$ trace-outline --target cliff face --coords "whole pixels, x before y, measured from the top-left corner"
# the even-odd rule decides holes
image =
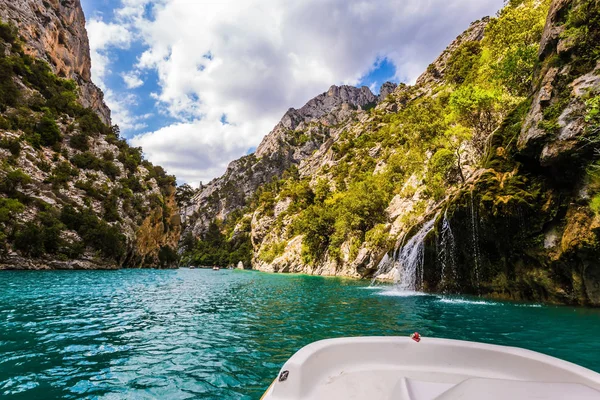
[[[597,113],[600,90],[600,65],[597,58],[600,34],[600,5],[597,1],[555,0],[551,5],[538,53],[538,67],[535,72],[530,99],[516,110],[492,136],[485,166],[470,183],[447,204],[448,225],[456,238],[470,238],[470,240],[458,240],[449,247],[441,242],[441,235],[431,235],[428,248],[430,255],[425,266],[425,284],[432,290],[445,290],[489,294],[500,297],[600,306],[600,241],[600,219],[595,201],[598,191],[598,139],[599,127]],[[452,248],[451,273],[441,280],[439,257],[434,256],[440,247]],[[441,218],[438,224],[438,233],[443,231]]]
[[[89,43],[85,26],[85,17],[79,0],[0,0],[0,19],[5,22],[10,22],[19,28],[19,34],[24,37],[23,48],[26,53],[34,57],[47,61],[56,75],[63,78],[73,79],[79,85],[79,100],[84,107],[93,109],[105,124],[110,125],[110,111],[103,101],[103,94],[91,81],[91,64]]]
[[[175,199],[175,179],[142,158],[141,149],[131,148],[119,135],[118,127],[109,127],[110,113],[102,101],[102,92],[90,82],[90,58],[83,14],[78,1],[0,1],[0,15],[5,23],[0,24],[0,241],[0,268],[35,269],[59,268],[63,269],[139,267],[172,267],[176,265],[176,249],[180,232],[179,212]]]

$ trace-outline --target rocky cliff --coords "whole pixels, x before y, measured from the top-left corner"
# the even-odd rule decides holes
[[[47,61],[55,73],[60,77],[74,80],[78,84],[79,92],[79,100],[84,107],[88,107],[94,110],[105,124],[110,125],[110,111],[103,101],[103,94],[91,81],[91,64],[89,43],[85,26],[85,18],[79,0],[0,0],[0,19],[5,22],[10,22],[19,28],[19,33],[23,38],[23,48],[26,54]]]
[[[482,169],[446,204],[448,227],[456,238],[471,238],[451,244],[450,274],[441,279],[439,258],[434,255],[440,248],[440,234],[430,236],[425,266],[425,285],[432,290],[447,290],[495,295],[499,297],[600,306],[600,221],[596,197],[598,193],[598,107],[600,88],[599,40],[600,36],[600,4],[596,1],[572,0],[554,0],[551,5],[537,55],[538,61],[529,98],[516,109],[492,136]],[[443,232],[441,217],[436,231]]]
[[[143,160],[141,149],[130,147],[119,135],[118,127],[110,127],[110,112],[102,100],[102,92],[90,82],[90,58],[84,18],[79,1],[0,1],[0,16],[4,22],[0,26],[0,175],[0,268],[65,268],[169,267],[175,265],[180,229],[179,211],[175,202],[175,178],[167,175],[163,169]]]

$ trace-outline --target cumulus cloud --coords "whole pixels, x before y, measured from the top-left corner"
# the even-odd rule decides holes
[[[92,76],[93,80],[100,86],[104,86],[104,79],[109,71],[108,67],[110,60],[106,50],[111,47],[116,48],[125,49],[129,47],[133,38],[133,34],[126,26],[116,23],[107,23],[100,19],[91,19],[86,25],[89,38],[91,55],[93,63]]]
[[[148,127],[144,120],[149,119],[149,114],[141,115],[137,115],[131,110],[137,105],[138,101],[137,97],[133,94],[119,94],[108,88],[104,90],[104,100],[111,110],[111,116],[113,121],[117,123],[122,131],[139,131]]]
[[[289,107],[298,107],[333,84],[356,84],[373,66],[376,61],[386,58],[396,66],[396,81],[413,82],[426,67],[472,21],[493,13],[502,6],[504,0],[383,0],[379,2],[339,0],[306,0],[299,2],[272,0],[205,1],[163,0],[150,6],[149,0],[123,0],[123,7],[116,12],[118,23],[142,41],[146,49],[139,57],[137,69],[156,71],[159,81],[155,98],[159,109],[180,122],[159,130],[136,136],[133,143],[143,146],[147,156],[184,181],[196,183],[221,174],[227,163],[258,144]],[[230,124],[225,125],[220,122],[224,114]]]
[[[144,84],[144,82],[136,72],[131,72],[127,73],[122,73],[121,76],[125,84],[128,89],[134,89],[140,87]]]

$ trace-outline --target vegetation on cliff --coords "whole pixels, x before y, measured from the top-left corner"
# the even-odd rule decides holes
[[[317,151],[258,189],[244,209],[210,226],[222,229],[224,243],[233,250],[251,243],[253,267],[269,271],[373,276],[386,252],[390,256],[427,220],[439,215],[431,233],[426,239],[422,274],[424,290],[486,294],[502,297],[584,304],[600,304],[600,272],[596,262],[600,249],[598,238],[600,222],[599,100],[600,82],[598,78],[600,7],[595,0],[510,0],[495,18],[477,21],[450,46],[412,86],[401,85],[373,108],[358,110],[349,121],[331,124],[340,118],[314,118],[307,123],[316,130],[328,132],[328,138]],[[206,246],[206,232],[201,232],[196,254],[209,259],[224,246]],[[450,228],[456,241],[450,244],[444,234]],[[192,236],[188,237],[188,250],[194,248]],[[240,242],[227,241],[233,238],[248,238]]]
[[[4,259],[20,255],[25,257],[63,262],[85,258],[99,264],[140,266],[158,260],[159,250],[169,253],[166,249],[141,249],[137,240],[145,233],[139,230],[145,220],[158,209],[163,218],[165,232],[172,230],[177,241],[178,223],[170,217],[177,214],[176,206],[168,201],[174,194],[175,179],[160,168],[143,159],[141,149],[130,147],[119,135],[118,127],[105,125],[95,112],[80,105],[78,98],[78,87],[73,81],[57,77],[47,63],[25,54],[16,27],[0,23],[0,157],[2,165],[0,169],[0,250]],[[154,254],[151,259],[143,260],[150,251]]]
[[[386,101],[401,104],[397,112],[391,112],[380,106],[367,111],[369,118],[364,124],[357,122],[358,128],[345,130],[337,137],[328,154],[331,160],[309,175],[290,173],[259,189],[247,211],[270,216],[275,205],[284,199],[290,202],[286,210],[277,215],[273,228],[281,231],[278,241],[263,248],[256,242],[259,257],[263,252],[263,259],[272,259],[276,248],[280,254],[287,241],[296,236],[303,236],[303,261],[308,265],[323,262],[325,258],[341,260],[343,244],[349,244],[349,258],[354,260],[363,242],[374,248],[387,248],[395,239],[389,232],[391,228],[386,210],[394,196],[417,200],[403,217],[406,226],[418,218],[429,205],[443,199],[451,188],[463,183],[467,169],[475,170],[485,149],[487,138],[509,112],[525,100],[532,77],[538,48],[548,8],[549,1],[513,1],[488,23],[483,41],[464,41],[453,51],[443,73],[432,64],[429,73],[441,75],[443,79],[428,87],[426,95],[422,87],[399,87]]]

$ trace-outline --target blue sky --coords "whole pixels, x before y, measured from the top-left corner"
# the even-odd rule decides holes
[[[411,83],[442,50],[475,19],[494,14],[502,5],[502,0],[382,0],[375,2],[340,0],[305,0],[299,3],[276,0],[224,0],[219,2],[200,0],[82,0],[88,26],[92,56],[92,74],[94,82],[104,90],[106,102],[113,111],[113,122],[120,125],[122,134],[134,145],[142,146],[147,157],[177,176],[180,183],[206,181],[223,173],[228,163],[254,149],[289,107],[300,107],[311,98],[325,91],[333,84],[349,84],[369,87],[376,93],[385,81]]]

